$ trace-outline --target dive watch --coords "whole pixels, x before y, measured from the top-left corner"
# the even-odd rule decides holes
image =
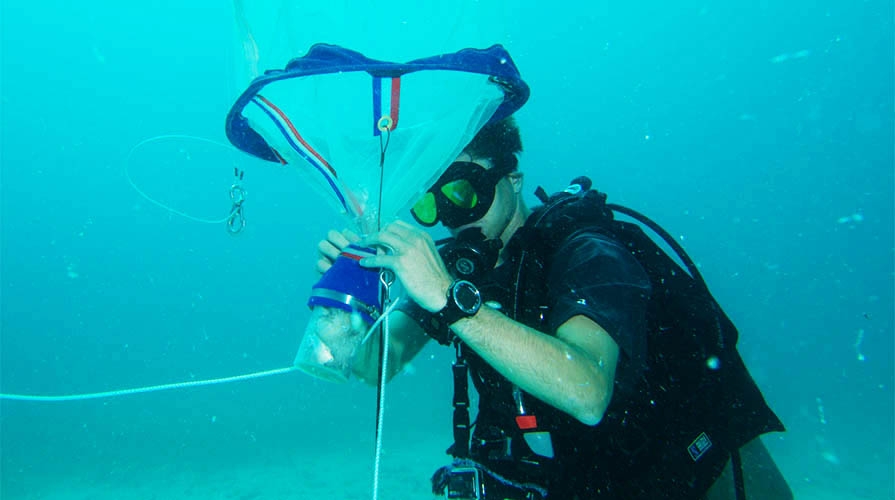
[[[436,315],[441,318],[443,326],[448,326],[464,318],[470,317],[476,314],[482,305],[482,300],[480,292],[473,283],[465,280],[455,280],[447,290],[447,304]]]

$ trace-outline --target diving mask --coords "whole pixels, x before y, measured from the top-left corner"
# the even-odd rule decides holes
[[[440,222],[449,228],[456,228],[479,220],[488,212],[494,200],[497,185],[504,176],[515,170],[517,163],[515,156],[510,154],[511,161],[504,166],[487,169],[478,163],[462,161],[454,162],[439,179],[411,209],[414,219],[423,226],[431,227]]]

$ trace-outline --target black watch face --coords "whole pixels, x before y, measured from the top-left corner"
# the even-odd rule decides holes
[[[479,292],[471,283],[464,281],[459,281],[454,289],[454,299],[460,309],[466,313],[475,313],[480,305],[481,300]]]

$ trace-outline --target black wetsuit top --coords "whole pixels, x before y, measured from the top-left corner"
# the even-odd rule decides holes
[[[584,315],[603,327],[620,348],[611,402],[600,423],[591,427],[519,390],[526,415],[536,415],[539,430],[550,431],[555,458],[538,457],[528,446],[514,419],[520,414],[513,384],[461,343],[479,399],[471,443],[471,457],[497,473],[518,482],[540,484],[548,489],[550,499],[635,499],[699,497],[716,478],[731,452],[762,433],[784,430],[781,423],[766,404],[735,350],[735,328],[721,312],[719,319],[710,314],[712,325],[733,332],[733,341],[720,356],[724,367],[707,386],[699,382],[681,385],[685,391],[666,390],[668,373],[678,373],[673,363],[704,366],[693,332],[713,330],[689,317],[702,314],[681,313],[679,319],[662,311],[675,301],[655,295],[668,293],[665,285],[652,285],[647,272],[631,251],[599,228],[577,232],[544,252],[531,251],[541,234],[527,226],[519,229],[504,250],[505,262],[476,282],[486,304],[543,333],[554,336],[558,327],[574,316]],[[714,446],[700,465],[688,455],[688,445],[704,428]],[[715,302],[710,297],[682,294],[675,303],[690,304],[689,310],[711,310],[705,301]],[[675,356],[665,356],[677,347]]]
[[[549,335],[555,335],[557,328],[574,316],[583,315],[598,323],[613,339],[620,348],[613,398],[608,412],[621,411],[637,392],[637,384],[643,372],[647,346],[646,316],[651,284],[646,273],[630,252],[604,235],[585,231],[568,240],[545,262],[539,276],[526,276],[526,288],[547,299],[543,315],[523,322]],[[472,443],[473,457],[485,463],[497,472],[518,481],[547,484],[551,498],[571,498],[572,490],[580,490],[584,471],[574,466],[574,462],[592,462],[586,456],[598,452],[587,445],[580,447],[582,435],[597,433],[599,426],[591,427],[527,394],[522,394],[526,414],[537,416],[539,428],[550,431],[556,459],[535,456],[528,448],[514,420],[518,412],[512,384],[469,349],[464,349],[464,355],[468,360],[474,385],[480,396]],[[516,261],[523,241],[514,241],[509,244],[507,262],[490,273],[479,287],[486,302],[499,303],[504,310],[512,304],[516,274]],[[507,441],[511,449],[511,456],[504,455]]]

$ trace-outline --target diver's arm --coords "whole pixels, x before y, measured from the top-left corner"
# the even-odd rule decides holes
[[[577,419],[587,425],[596,425],[602,418],[611,398],[619,352],[617,344],[605,330],[589,318],[580,315],[572,317],[558,328],[556,337],[544,334],[515,321],[488,307],[482,307],[475,316],[457,321],[451,327],[455,334],[501,374],[524,391]]]
[[[401,311],[396,310],[388,317],[389,323],[389,352],[387,381],[403,370],[403,369],[422,349],[430,338],[419,326],[415,321]],[[378,378],[379,364],[380,334],[374,334],[367,342],[359,347],[354,359],[353,372],[360,380],[372,385],[377,384]]]
[[[588,425],[595,425],[601,420],[611,398],[619,349],[616,343],[603,328],[585,316],[574,316],[558,327],[555,337],[540,332],[515,321],[488,307],[482,307],[475,316],[458,321],[450,327],[461,339],[504,376],[523,390]],[[410,298],[426,311],[437,312],[447,303],[447,292],[452,280],[429,235],[399,220],[364,240],[367,245],[381,245],[395,250],[391,255],[380,254],[362,259],[360,265],[366,267],[384,267],[393,270]]]

